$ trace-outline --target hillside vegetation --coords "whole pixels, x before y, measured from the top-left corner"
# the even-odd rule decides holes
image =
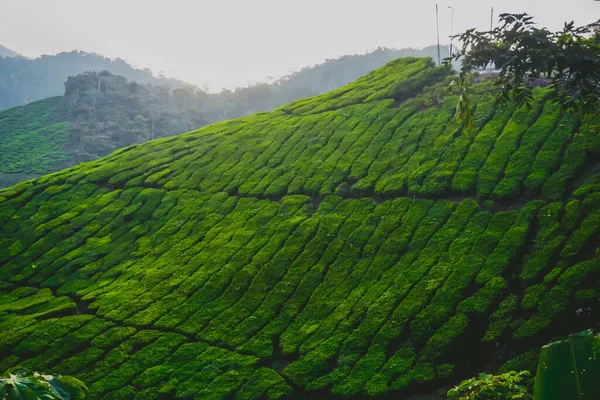
[[[80,163],[102,157],[121,147],[181,133],[223,120],[272,110],[294,100],[318,94],[343,86],[400,55],[432,53],[433,48],[394,50],[382,48],[363,55],[353,55],[327,61],[314,67],[308,67],[274,82],[210,94],[190,85],[174,89],[159,85],[143,85],[106,71],[82,73],[68,78],[64,84],[64,94],[0,112],[0,143],[3,152],[0,156],[0,188]],[[77,60],[86,54],[70,54]],[[121,63],[113,63],[117,67],[127,70]],[[148,80],[141,76],[133,76],[143,82]],[[0,91],[0,98],[11,93]],[[76,61],[70,70],[75,70],[78,65]]]
[[[453,118],[457,97],[444,94],[449,71],[427,59],[404,58],[394,61],[347,86],[264,113],[217,123],[190,133],[122,148],[107,157],[0,190],[0,370],[18,365],[79,378],[89,385],[93,398],[115,399],[328,398],[351,396],[400,396],[431,391],[542,346],[554,337],[586,328],[598,322],[600,199],[600,172],[596,161],[600,148],[593,118],[582,121],[560,113],[541,88],[535,91],[534,109],[497,109],[487,83],[474,86],[475,133],[467,136]]]
[[[0,174],[0,188],[14,184],[22,180],[45,174],[73,165],[72,159],[66,150],[69,142],[69,132],[72,122],[65,118],[68,108],[64,102],[58,101],[55,97],[38,102],[32,103],[24,107],[14,108],[0,113]]]

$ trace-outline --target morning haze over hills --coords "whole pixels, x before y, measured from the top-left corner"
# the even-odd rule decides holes
[[[397,49],[385,48],[328,59],[267,82],[215,92],[93,53],[77,51],[29,59],[0,45],[0,375],[0,398],[8,400],[321,399],[498,400],[594,400],[600,397],[600,337],[595,334],[600,318],[600,22],[560,31],[536,29],[524,14],[501,15],[493,32],[471,31],[451,64],[436,62],[450,52],[449,46]],[[129,24],[148,34],[146,25],[116,13],[109,32],[91,29],[107,10],[98,10],[88,29],[78,31],[70,15],[84,16],[90,10],[72,1],[58,30],[44,18],[27,27],[63,37],[66,44],[79,31],[81,43],[111,43],[110,36]],[[213,10],[238,36],[255,35],[284,21],[238,3],[246,18]],[[346,7],[310,13],[315,31],[324,14],[335,28],[342,17],[356,30],[350,1]],[[183,36],[193,2],[164,5],[163,29],[173,22],[166,17],[176,8]],[[199,50],[229,43],[226,31],[197,41]],[[316,52],[330,40],[341,45],[362,35],[346,32],[312,44]],[[362,7],[365,39],[389,17],[369,26],[370,9]],[[36,11],[14,2],[8,9],[17,20]],[[429,39],[415,24],[428,24],[416,5],[408,25]],[[157,4],[150,2],[139,14],[150,18]],[[250,69],[256,59],[239,57]],[[268,7],[277,16],[285,7]],[[571,6],[571,10],[590,10],[589,6]],[[242,29],[250,20],[256,31]],[[172,41],[173,49],[188,48]]]
[[[32,59],[0,57],[0,105],[20,105],[35,100],[32,104],[0,111],[0,141],[3,151],[0,156],[0,187],[5,187],[23,180],[103,156],[123,146],[181,133],[221,120],[272,110],[288,102],[328,91],[344,85],[398,57],[409,56],[432,56],[438,52],[434,45],[423,49],[380,49],[361,55],[350,55],[326,61],[313,67],[307,67],[272,82],[209,94],[199,88],[174,79],[156,77],[148,70],[136,69],[120,59],[115,60],[79,51]],[[441,51],[448,53],[448,46],[443,46]]]

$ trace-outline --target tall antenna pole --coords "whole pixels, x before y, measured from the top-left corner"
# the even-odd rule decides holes
[[[452,57],[453,53],[453,36],[454,16],[454,7],[452,6],[448,6],[449,9],[451,9],[452,16],[451,17],[451,22],[450,41],[449,56]]]
[[[436,16],[437,36],[437,51],[438,61],[438,65],[441,65],[440,43],[439,26],[439,8],[437,2],[436,5]]]
[[[492,36],[493,25],[494,17],[494,9],[492,5],[491,10],[490,27],[490,39]],[[493,66],[491,62],[490,65],[490,73],[491,73]]]

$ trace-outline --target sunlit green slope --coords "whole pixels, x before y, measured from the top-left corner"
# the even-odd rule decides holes
[[[89,384],[93,398],[118,399],[198,398],[321,398],[429,392],[545,343],[551,338],[598,323],[600,199],[599,144],[594,132],[596,122],[561,115],[540,88],[532,111],[495,108],[487,85],[476,87],[476,133],[468,137],[452,119],[457,98],[444,94],[447,72],[426,59],[400,59],[344,88],[317,97],[296,102],[275,111],[215,124],[195,132],[125,148],[106,157],[0,191],[0,369],[21,365],[45,371],[74,375]]]
[[[62,168],[72,165],[71,157],[65,149],[69,141],[69,130],[71,122],[64,118],[68,110],[58,96],[29,104],[25,106],[0,112],[0,188],[5,187],[26,179],[55,171]]]

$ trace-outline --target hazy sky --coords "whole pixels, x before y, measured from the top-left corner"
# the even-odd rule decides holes
[[[436,42],[435,23],[435,0],[309,0],[299,1],[277,0],[93,0],[0,0],[0,43],[29,57],[77,49],[101,54],[113,58],[120,57],[138,67],[148,67],[155,72],[179,78],[195,84],[209,83],[210,88],[233,87],[287,74],[304,66],[349,53],[361,53],[382,46],[399,48],[427,46]],[[489,25],[490,7],[494,6],[497,13],[528,11],[541,24],[558,30],[566,19],[581,24],[600,18],[600,0],[439,0],[442,42],[448,42],[451,15],[448,6],[455,8],[455,33],[474,26],[484,29]]]

